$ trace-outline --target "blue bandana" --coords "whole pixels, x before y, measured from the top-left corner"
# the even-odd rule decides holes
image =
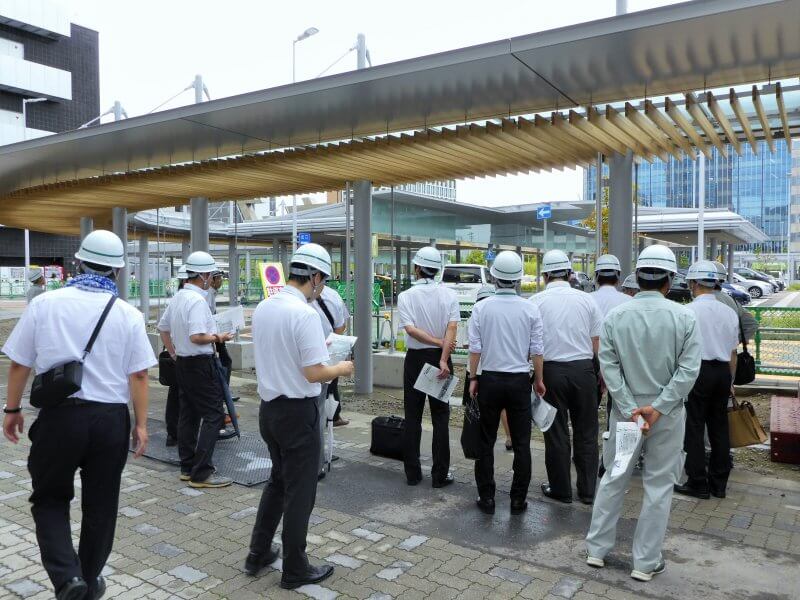
[[[109,292],[118,297],[118,292],[116,284],[109,278],[97,275],[89,274],[83,274],[76,277],[66,284],[69,287],[76,287],[81,290],[93,292]]]

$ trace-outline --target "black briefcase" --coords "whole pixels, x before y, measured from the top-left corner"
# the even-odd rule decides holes
[[[403,445],[402,441],[404,429],[404,418],[397,416],[379,416],[372,420],[372,430],[370,452],[375,455],[398,460],[403,460]]]
[[[177,385],[176,366],[175,361],[165,348],[159,355],[158,359],[159,375],[159,383],[163,386],[171,387]]]

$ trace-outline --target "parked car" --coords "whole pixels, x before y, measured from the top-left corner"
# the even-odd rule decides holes
[[[725,282],[721,284],[723,293],[724,292],[730,296],[740,304],[743,305],[749,304],[751,300],[750,294],[742,287],[736,284],[732,284]]]
[[[781,292],[786,289],[786,277],[782,271],[778,270],[764,270],[759,272],[761,272],[775,280],[778,284]]]
[[[574,271],[570,283],[574,288],[579,289],[586,292],[590,292],[594,290],[594,284],[593,279],[589,278],[587,274],[581,271]]]
[[[772,284],[764,281],[752,279],[746,279],[737,273],[733,273],[732,278],[733,282],[738,284],[745,288],[752,298],[757,299],[772,295],[774,291]]]
[[[467,264],[449,264],[444,267],[441,277],[441,283],[447,287],[453,289],[460,302],[475,302],[477,298],[477,292],[482,286],[493,283],[493,279],[489,272],[489,268],[485,265]]]
[[[669,291],[667,295],[668,299],[681,303],[687,303],[692,301],[692,297],[684,274],[679,272],[674,277]]]
[[[745,279],[767,282],[772,286],[773,292],[777,292],[783,289],[780,282],[775,278],[768,275],[762,272],[751,269],[747,267],[734,267],[734,272]]]

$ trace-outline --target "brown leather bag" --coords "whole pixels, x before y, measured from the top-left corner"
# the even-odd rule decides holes
[[[751,403],[746,401],[742,402],[737,402],[735,396],[730,396],[734,406],[728,409],[728,415],[730,446],[732,448],[737,448],[766,442],[768,437],[758,419]]]

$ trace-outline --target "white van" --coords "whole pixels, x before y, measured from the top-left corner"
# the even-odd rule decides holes
[[[493,283],[493,279],[489,272],[489,268],[485,265],[467,264],[447,264],[444,268],[441,275],[441,283],[447,287],[453,289],[460,303],[474,303],[477,298],[477,292],[482,286]]]

